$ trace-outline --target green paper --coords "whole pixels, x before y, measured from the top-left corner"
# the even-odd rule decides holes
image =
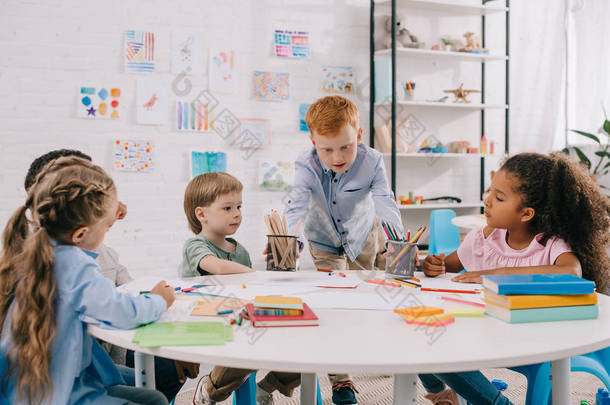
[[[222,322],[212,321],[214,322],[167,322],[153,323],[139,328],[134,335],[132,341],[143,347],[176,346],[192,346],[215,345],[222,345],[227,341],[233,341],[233,335],[232,326]]]

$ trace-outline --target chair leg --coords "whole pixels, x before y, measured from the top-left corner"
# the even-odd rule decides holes
[[[580,371],[589,373],[594,375],[600,379],[604,384],[609,391],[610,389],[610,377],[607,370],[604,366],[597,358],[594,353],[589,354],[576,356],[571,358],[571,372]]]
[[[234,392],[233,397],[233,405],[256,405],[256,371],[251,373],[247,380]]]
[[[526,405],[534,405],[547,404],[550,399],[551,388],[550,371],[550,362],[535,364],[531,365],[514,367],[508,368],[524,375],[527,380],[527,384]]]

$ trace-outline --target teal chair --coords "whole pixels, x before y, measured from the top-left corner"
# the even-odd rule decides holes
[[[526,405],[552,404],[551,391],[551,367],[550,362],[536,364],[516,367],[511,367],[510,369],[524,375],[527,380],[527,384]],[[574,372],[578,371],[592,374],[599,378],[604,384],[609,391],[610,389],[610,347],[595,352],[571,357],[571,371]]]
[[[256,372],[252,372],[249,377],[235,392],[233,396],[233,405],[256,405]],[[317,405],[323,405],[319,382],[316,377],[317,387]]]
[[[428,253],[431,254],[439,254],[443,253],[447,255],[458,249],[460,243],[459,230],[456,226],[451,223],[451,219],[457,216],[454,211],[449,209],[439,209],[437,210],[432,210],[430,214],[429,246]]]

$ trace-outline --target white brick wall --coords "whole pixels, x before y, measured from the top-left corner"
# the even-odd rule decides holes
[[[256,163],[262,158],[293,159],[310,145],[307,135],[298,131],[298,105],[321,97],[319,71],[322,64],[353,65],[358,82],[368,76],[369,17],[368,0],[346,1],[212,1],[190,0],[175,1],[111,0],[101,3],[51,0],[3,1],[0,16],[0,224],[2,228],[14,209],[24,201],[23,178],[30,163],[34,158],[52,149],[75,148],[90,154],[94,161],[108,170],[117,183],[120,197],[128,205],[129,215],[110,231],[105,241],[119,252],[122,261],[133,275],[154,274],[173,277],[180,261],[182,244],[190,235],[182,208],[183,193],[188,180],[187,153],[191,150],[222,150],[228,152],[228,169],[244,182],[244,221],[236,236],[250,252],[256,268],[263,268],[262,252],[265,243],[262,213],[271,208],[281,209],[284,193],[259,192],[256,185]],[[177,30],[201,32],[206,73],[190,78],[193,84],[192,97],[207,86],[207,54],[210,47],[232,47],[236,52],[238,67],[238,85],[235,94],[217,95],[222,107],[229,108],[237,117],[270,119],[273,144],[245,161],[239,149],[231,148],[216,134],[185,134],[174,131],[173,113],[168,124],[161,126],[136,125],[134,103],[136,74],[125,74],[123,67],[123,32],[127,29],[149,30],[156,32],[158,72],[153,74],[165,80],[169,86],[176,76],[169,73],[171,33]],[[76,87],[87,84],[117,86],[122,88],[123,117],[119,122],[75,119]],[[112,155],[111,141],[116,138],[149,139],[155,142],[157,166],[153,174],[124,173],[111,171]],[[272,30],[278,26],[310,30],[313,55],[310,60],[288,60],[272,57]],[[291,72],[290,101],[281,104],[252,101],[252,70],[266,70]],[[478,162],[474,164],[452,161],[457,174],[437,187],[432,183],[420,189],[437,195],[467,193],[466,184],[478,191]],[[435,115],[425,118],[436,136],[463,139],[459,131],[475,139],[479,128],[470,123],[440,126],[445,118]],[[368,132],[368,99],[350,96],[361,110],[361,126]],[[427,167],[402,168],[401,178],[406,179]],[[459,80],[460,70],[452,72],[452,79]],[[305,253],[302,265],[311,264]],[[438,30],[427,35],[444,35]],[[413,186],[405,184],[404,194]]]

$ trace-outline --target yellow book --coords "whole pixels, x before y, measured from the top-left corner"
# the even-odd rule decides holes
[[[492,304],[509,309],[525,309],[536,308],[559,307],[570,306],[593,305],[597,304],[597,297],[596,293],[580,295],[499,295],[485,289],[483,301],[487,303]]]
[[[303,310],[303,303],[301,298],[295,297],[273,296],[256,296],[254,302],[254,308],[268,308],[291,309],[296,309]]]
[[[443,308],[420,306],[415,306],[413,307],[407,307],[394,309],[394,313],[395,313],[415,318],[416,317],[425,317],[440,314],[444,312]]]

